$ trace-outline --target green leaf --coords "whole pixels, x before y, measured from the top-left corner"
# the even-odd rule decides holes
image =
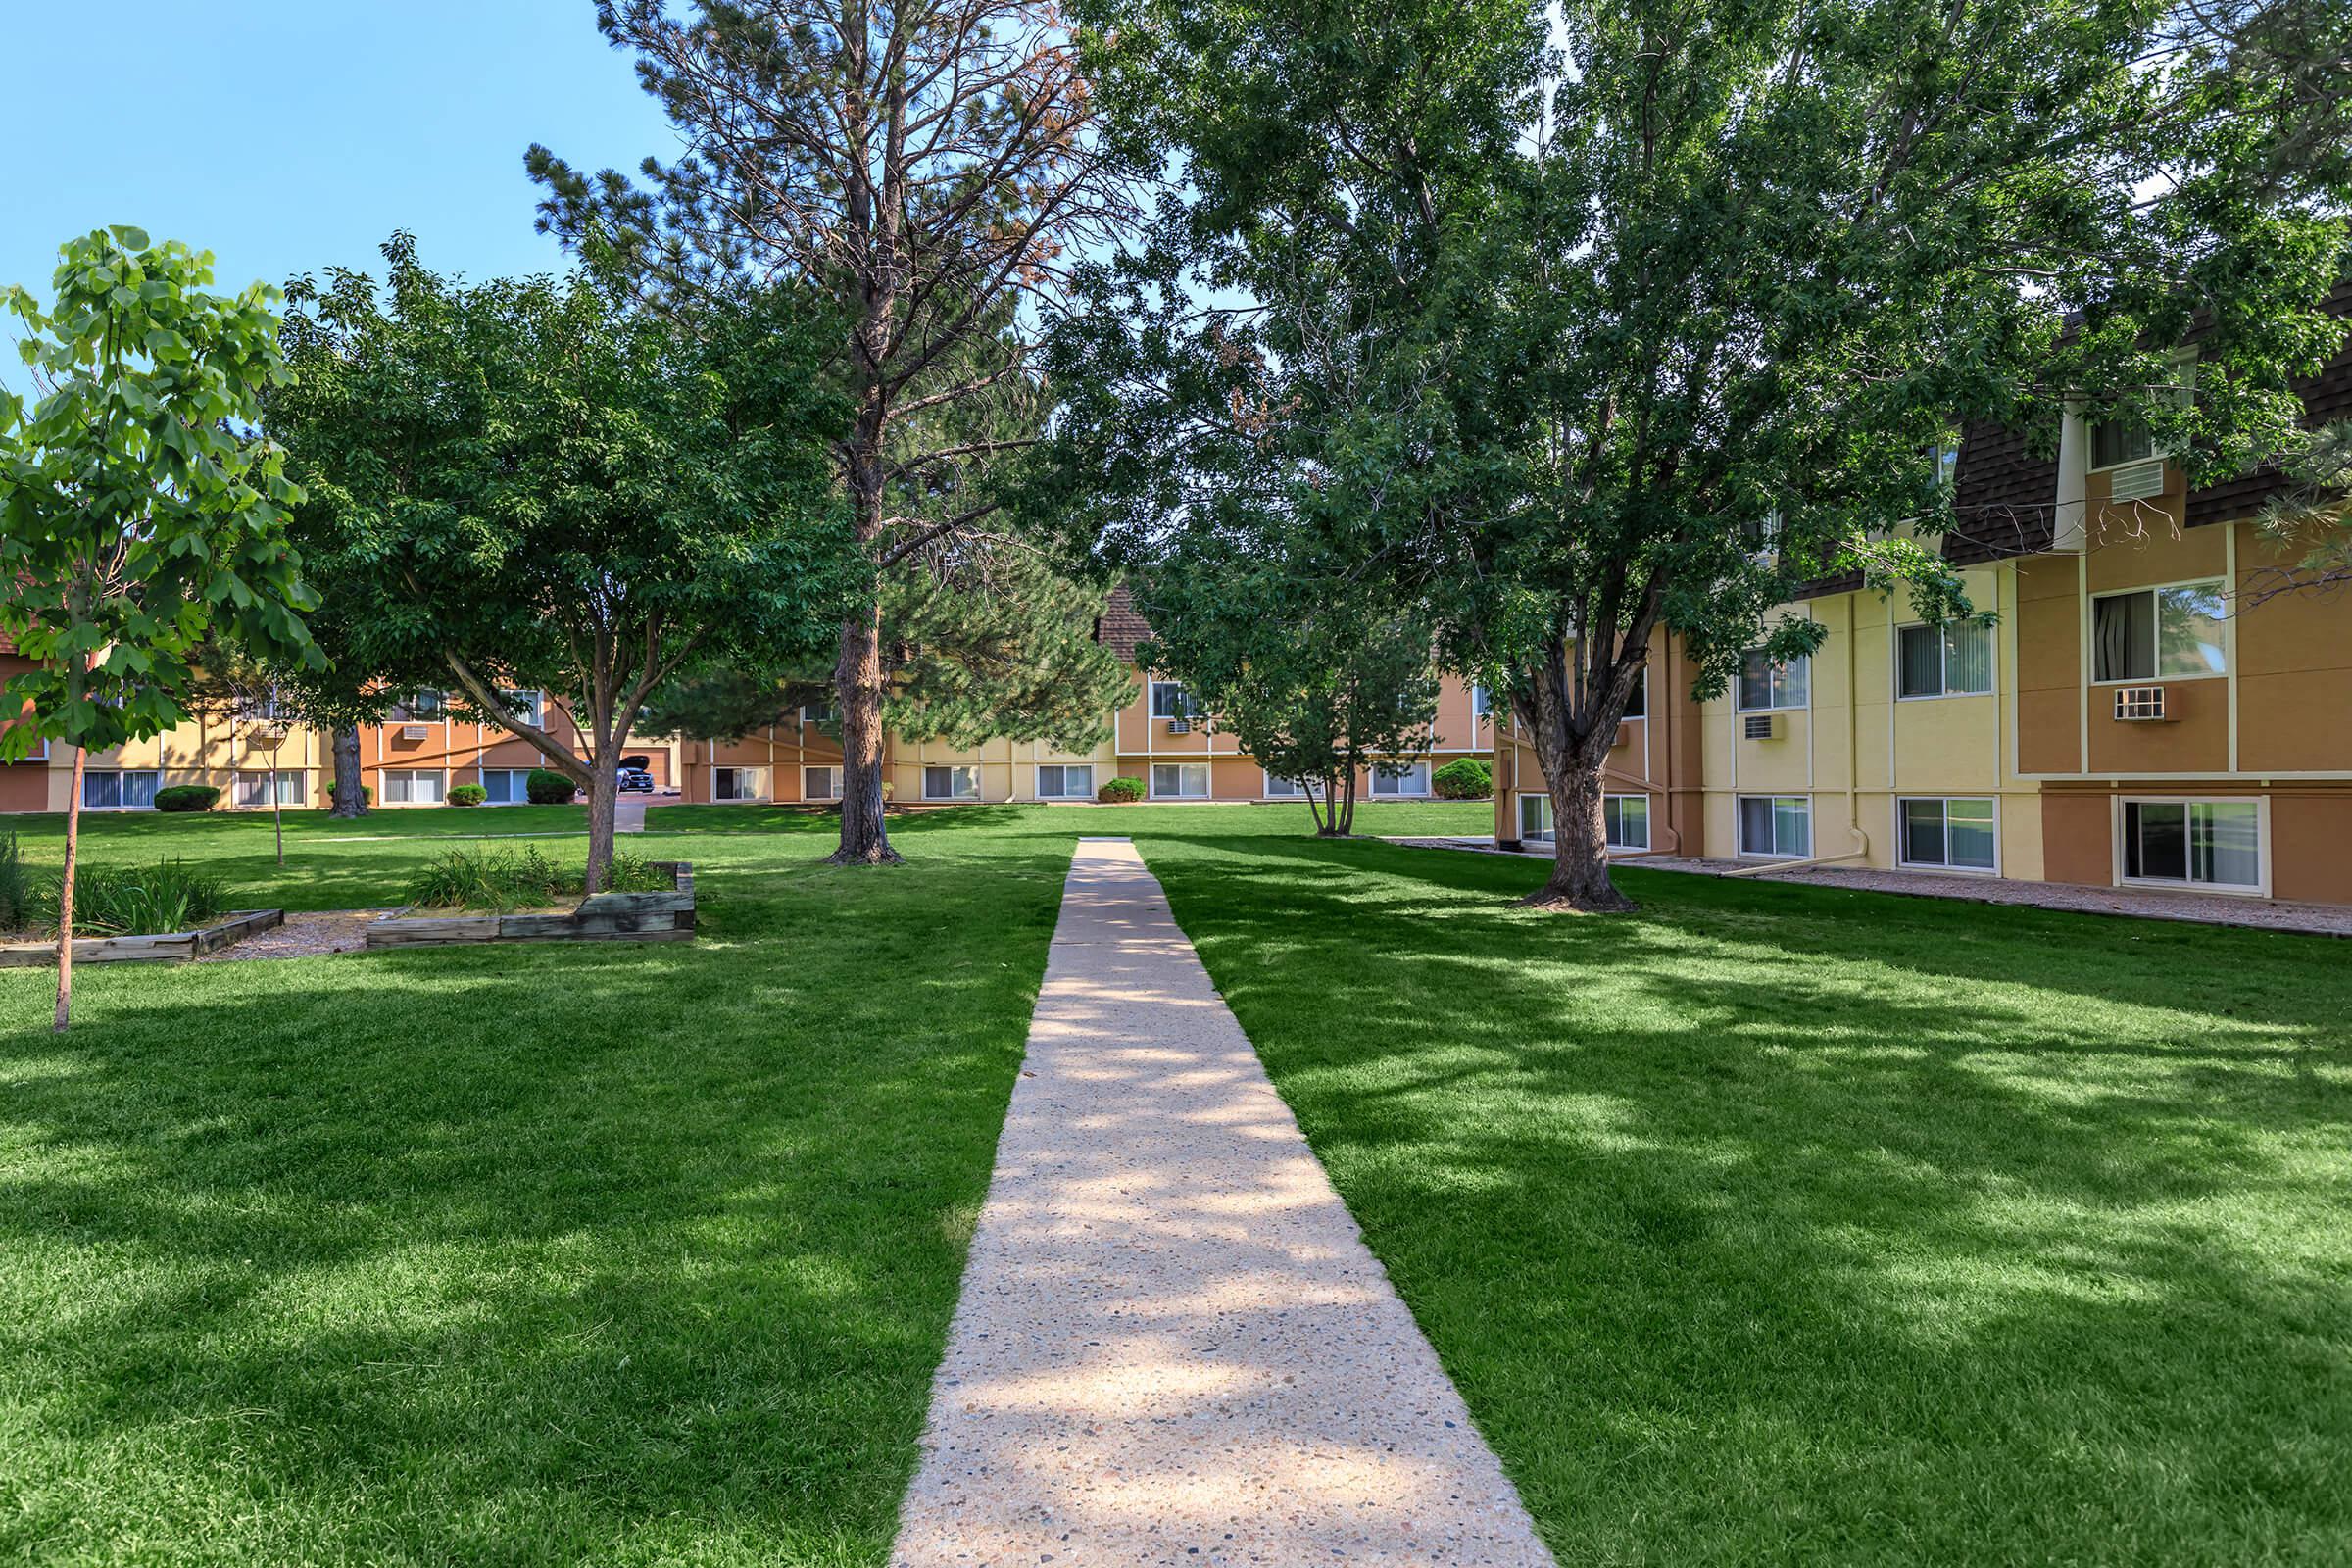
[[[135,225],[116,224],[109,226],[109,231],[125,250],[136,252],[149,249],[151,244],[148,233],[142,228]]]

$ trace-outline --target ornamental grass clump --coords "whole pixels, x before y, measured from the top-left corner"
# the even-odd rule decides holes
[[[417,906],[504,912],[569,902],[582,898],[585,882],[584,866],[563,865],[534,844],[518,851],[460,846],[449,849],[419,868],[407,887],[407,901]],[[616,851],[606,877],[606,892],[660,891],[671,886],[669,878],[642,857]]]
[[[158,935],[193,929],[211,922],[228,908],[223,885],[216,876],[189,868],[182,860],[172,859],[142,867],[84,865],[76,876],[74,936],[105,938],[137,935]],[[60,888],[53,879],[39,886],[34,923],[49,932],[56,932]]]

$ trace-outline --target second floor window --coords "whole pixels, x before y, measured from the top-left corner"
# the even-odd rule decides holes
[[[1952,622],[1940,627],[1925,625],[1904,626],[1898,630],[1898,696],[1908,698],[1988,694],[1992,688],[1992,641],[1990,628],[1974,622]]]
[[[501,694],[509,707],[527,722],[536,727],[544,724],[544,694],[536,690],[509,690]]]
[[[834,708],[830,699],[821,699],[803,705],[801,711],[802,721],[806,724],[819,725],[828,724],[834,721]]]
[[[2222,582],[2211,580],[2099,596],[2092,601],[2094,679],[2101,682],[2191,677],[2227,673],[2226,630],[2228,610]]]
[[[1152,717],[1169,719],[1188,719],[1196,716],[1196,711],[1183,685],[1179,682],[1156,681],[1152,683],[1150,699]]]
[[[2090,467],[2100,469],[2144,460],[2156,455],[2151,436],[2145,424],[2135,419],[2119,419],[2095,423],[2090,426]]]
[[[1809,659],[1801,657],[1786,663],[1775,662],[1764,652],[1751,650],[1744,656],[1738,685],[1738,708],[1744,712],[1806,708],[1809,704]]]
[[[396,722],[441,718],[445,710],[445,697],[441,691],[418,691],[408,694],[392,707],[389,717]]]

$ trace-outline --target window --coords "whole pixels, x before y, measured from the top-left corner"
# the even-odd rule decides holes
[[[1320,782],[1276,777],[1269,773],[1264,776],[1264,797],[1270,799],[1322,799],[1323,787]]]
[[[2089,428],[2091,469],[2102,469],[2144,460],[2157,455],[2148,428],[2141,420],[2127,418],[2092,423]]]
[[[1943,626],[1914,625],[1898,628],[1898,697],[1906,699],[1987,694],[1992,690],[1992,636],[1990,627],[1975,622],[1952,622]]]
[[[717,801],[757,801],[764,799],[766,794],[765,767],[718,766],[713,769],[712,798]]]
[[[240,770],[234,779],[233,802],[239,808],[264,808],[271,805],[271,770]],[[307,802],[307,776],[299,770],[275,770],[275,805],[301,807]]]
[[[1649,803],[1647,795],[1610,795],[1603,798],[1604,842],[1609,849],[1646,851],[1649,847]]]
[[[2226,673],[2228,666],[2225,636],[2228,608],[2221,581],[2213,580],[2098,596],[2092,602],[2095,680],[2105,682],[2193,677]]]
[[[420,769],[407,770],[386,769],[382,772],[383,798],[387,805],[438,805],[443,799],[444,774],[440,771]]]
[[[388,716],[394,722],[438,719],[443,716],[446,707],[445,694],[439,691],[419,691],[409,694],[392,706]]]
[[[1629,719],[1645,717],[1646,711],[1646,666],[1639,672],[1630,693],[1625,710],[1621,717]]]
[[[1151,683],[1150,701],[1151,716],[1156,719],[1189,719],[1197,716],[1197,712],[1183,685],[1179,682],[1155,681]]]
[[[1744,656],[1738,688],[1738,709],[1742,711],[1805,709],[1809,703],[1809,659],[1801,658],[1787,663],[1776,663],[1760,651],[1750,651]]]
[[[272,724],[290,720],[292,715],[287,706],[281,702],[276,689],[273,685],[268,693],[254,695],[239,703],[238,716],[246,721],[267,724]]]
[[[1210,792],[1210,769],[1207,763],[1153,763],[1151,770],[1151,795],[1154,798],[1206,798]]]
[[[485,792],[485,804],[497,806],[528,803],[527,787],[528,769],[513,768],[485,768],[480,771],[480,783]]]
[[[1092,764],[1040,764],[1037,769],[1036,793],[1043,799],[1077,800],[1092,799],[1095,789]]]
[[[1740,855],[1788,858],[1802,858],[1810,854],[1810,799],[1803,797],[1740,797],[1739,803]]]
[[[1947,492],[1956,489],[1960,452],[1959,439],[1948,437],[1934,444],[1930,454],[1937,484]]]
[[[2128,801],[2123,804],[2123,880],[2250,890],[2261,888],[2261,803],[2253,800]]]
[[[1482,685],[1473,684],[1470,690],[1470,699],[1474,722],[1488,720],[1492,715],[1492,703],[1490,695]]]
[[[537,690],[508,690],[501,693],[507,705],[533,727],[542,727],[544,723],[544,693]]]
[[[1410,797],[1430,795],[1430,763],[1425,760],[1406,764],[1374,763],[1370,775],[1370,794],[1375,797]]]
[[[978,767],[969,765],[926,766],[923,770],[923,797],[928,800],[978,800],[980,796]]]
[[[1554,841],[1550,804],[1548,796],[1538,794],[1522,794],[1518,799],[1518,812],[1521,841],[1529,843],[1550,843]]]
[[[1905,865],[1986,871],[1996,869],[1994,802],[1988,798],[1928,798],[1899,800],[1899,861]]]
[[[836,801],[842,798],[842,768],[838,766],[804,766],[803,799],[813,801]]]
[[[834,720],[834,709],[831,700],[823,699],[803,705],[800,712],[803,724],[819,725],[831,724]]]
[[[91,809],[133,809],[152,808],[160,778],[159,772],[152,770],[106,770],[84,772],[82,807]]]

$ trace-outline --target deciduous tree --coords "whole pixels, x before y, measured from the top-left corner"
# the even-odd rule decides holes
[[[27,332],[21,347],[39,390],[32,406],[0,391],[0,628],[36,666],[0,684],[0,706],[30,717],[0,732],[0,757],[21,758],[37,738],[74,747],[60,906],[55,1028],[70,1023],[74,888],[85,754],[163,733],[181,722],[199,679],[195,657],[209,637],[263,658],[303,662],[308,641],[301,615],[314,604],[286,539],[285,511],[300,495],[283,473],[281,451],[251,431],[265,389],[283,380],[273,291],[256,283],[233,297],[213,293],[213,257],[121,224],[65,244],[47,308],[21,286],[0,294]]]

